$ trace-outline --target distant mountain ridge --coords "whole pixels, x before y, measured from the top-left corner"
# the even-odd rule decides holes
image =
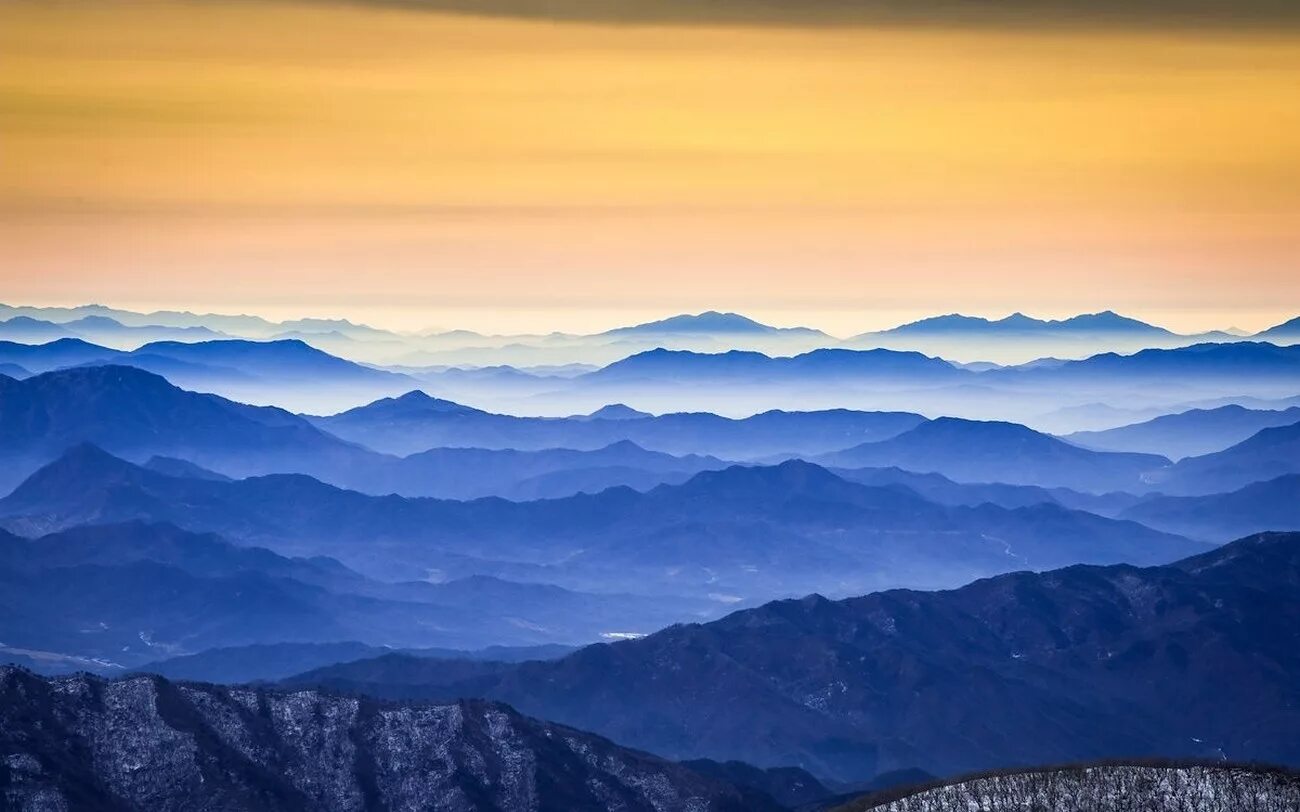
[[[1030,317],[1018,312],[997,320],[954,314],[931,317],[885,330],[878,334],[896,335],[961,332],[976,334],[981,333],[1023,334],[1030,333],[1090,333],[1107,332],[1167,336],[1174,334],[1170,331],[1108,310],[1097,313],[1079,315],[1059,320],[1047,320]]]

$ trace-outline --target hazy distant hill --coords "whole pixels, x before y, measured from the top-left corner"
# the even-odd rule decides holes
[[[869,443],[815,458],[820,463],[837,467],[896,467],[921,473],[936,472],[963,482],[988,482],[1070,488],[1098,492],[1147,489],[1143,476],[1152,471],[1168,467],[1169,460],[1157,455],[1091,451],[1013,423],[938,418],[884,441]]]
[[[1255,338],[1282,343],[1292,343],[1300,340],[1300,317],[1297,317],[1256,334]]]
[[[134,670],[144,673],[152,673],[172,679],[196,680],[231,684],[284,679],[319,667],[381,656],[399,651],[405,655],[444,660],[464,660],[509,663],[557,658],[573,652],[577,646],[554,644],[527,646],[493,646],[471,650],[429,648],[397,650],[351,641],[324,643],[269,643],[217,648],[142,664]]]
[[[327,810],[333,812],[361,808],[597,812],[774,812],[781,808],[765,796],[580,731],[524,717],[503,705],[471,701],[440,705],[398,704],[306,691],[290,693],[178,683],[144,675],[111,682],[85,675],[46,680],[12,668],[0,668],[0,743],[8,757],[2,784],[10,808],[187,809]]]
[[[621,381],[652,381],[663,384],[674,384],[704,378],[714,381],[736,378],[748,379],[755,383],[770,382],[823,381],[847,378],[873,378],[904,382],[921,381],[952,381],[972,374],[941,359],[928,357],[919,353],[882,350],[819,349],[791,357],[772,357],[756,352],[734,351],[715,354],[657,349],[635,355],[583,376],[579,380],[585,383]]]
[[[984,580],[947,592],[890,591],[834,602],[817,596],[763,605],[707,624],[674,627],[639,640],[592,646],[553,662],[523,664],[500,675],[429,688],[430,696],[494,696],[531,713],[592,729],[667,756],[746,760],[759,766],[799,765],[820,776],[861,780],[879,772],[912,765],[939,775],[995,767],[1107,757],[1116,754],[1210,757],[1295,763],[1300,757],[1300,601],[1300,534],[1263,534],[1167,566],[1149,568],[1076,566],[1039,574],[1017,573]],[[400,680],[402,658],[389,658],[393,681]],[[378,691],[383,681],[372,676],[369,689]]]
[[[1043,384],[1081,383],[1092,380],[1117,384],[1122,378],[1135,379],[1144,386],[1160,381],[1181,381],[1191,386],[1225,380],[1245,382],[1282,381],[1293,383],[1300,375],[1300,347],[1280,347],[1270,343],[1254,341],[1239,341],[1226,343],[1204,343],[1172,349],[1146,349],[1127,355],[1103,353],[1084,359],[1051,366],[1014,367],[982,373],[994,382],[1013,383],[1031,381]]]
[[[1300,474],[1291,474],[1272,479],[1254,483],[1232,492],[1183,497],[1157,496],[1142,501],[1122,511],[1120,517],[1138,521],[1148,526],[1191,537],[1220,542],[1263,530],[1300,530]]]
[[[1102,431],[1076,432],[1064,438],[1081,446],[1100,450],[1125,451],[1158,454],[1174,459],[1217,452],[1242,441],[1264,428],[1300,423],[1300,406],[1278,411],[1251,410],[1237,405],[1228,405],[1213,409],[1199,409],[1157,417],[1149,421]]]
[[[815,336],[829,338],[825,333],[805,327],[779,328],[766,325],[736,313],[708,311],[697,314],[684,314],[641,324],[613,329],[601,334],[607,336],[654,336],[680,334],[727,335],[736,334],[774,334]]]
[[[1126,334],[1148,337],[1173,335],[1170,331],[1138,320],[1122,316],[1112,311],[1105,311],[1098,313],[1080,315],[1060,320],[1043,320],[1016,313],[998,320],[954,314],[931,317],[882,331],[873,335],[910,335],[959,334],[973,336],[984,334],[1012,336],[1024,339],[1037,335]]]

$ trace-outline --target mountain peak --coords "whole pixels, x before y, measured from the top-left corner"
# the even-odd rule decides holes
[[[693,334],[770,334],[795,332],[812,334],[818,331],[803,327],[779,328],[764,324],[739,313],[710,310],[694,314],[681,314],[662,319],[607,331],[604,335],[664,334],[668,333]]]
[[[1115,331],[1160,334],[1169,334],[1167,330],[1130,317],[1119,314],[1112,310],[1104,310],[1096,313],[1082,314],[1056,322],[1062,328],[1075,330],[1096,331]]]
[[[131,482],[146,474],[143,469],[113,455],[93,443],[83,442],[70,447],[62,454],[29,476],[3,501],[10,505],[22,505],[32,501],[40,502],[54,494],[81,493],[90,485],[111,482]]]
[[[605,405],[585,416],[589,419],[614,420],[629,420],[653,417],[650,413],[639,411],[621,403],[614,403]]]
[[[1284,337],[1300,337],[1300,317],[1296,317],[1255,334],[1255,338]]]
[[[399,396],[383,398],[341,413],[335,417],[349,416],[385,414],[391,416],[409,416],[413,417],[432,414],[462,414],[481,413],[480,410],[451,401],[432,396],[421,390],[413,390]]]

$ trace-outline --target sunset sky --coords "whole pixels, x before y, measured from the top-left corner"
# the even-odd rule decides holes
[[[1181,329],[1267,326],[1300,313],[1300,30],[1293,26],[1029,25],[764,21],[621,23],[459,15],[417,8],[275,2],[68,2],[0,3],[0,300],[16,304],[106,303],[118,306],[346,316],[398,328],[442,326],[502,331],[597,329],[677,311],[717,308],[849,334],[936,312],[1059,314],[1112,308]]]

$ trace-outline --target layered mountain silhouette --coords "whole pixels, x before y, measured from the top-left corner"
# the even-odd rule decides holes
[[[5,798],[18,808],[191,809],[342,810],[369,806],[388,809],[550,810],[652,812],[775,812],[783,808],[768,796],[570,728],[524,717],[505,706],[477,701],[402,705],[317,692],[284,693],[173,682],[146,675],[111,682],[85,675],[46,680],[10,667],[0,668],[0,746],[6,749]]]
[[[1199,547],[1183,538],[1047,503],[1008,510],[989,503],[971,507],[938,505],[901,486],[871,487],[846,481],[815,465],[794,461],[777,466],[704,471],[679,486],[662,485],[643,493],[624,488],[561,499],[516,503],[492,498],[467,502],[370,496],[329,486],[305,476],[275,475],[228,482],[167,476],[126,462],[84,445],[33,475],[0,504],[0,515],[11,529],[31,534],[87,523],[142,519],[167,522],[296,555],[328,554],[376,578],[421,579],[433,570],[444,575],[487,574],[515,580],[543,581],[580,589],[614,589],[672,595],[713,595],[726,600],[779,595],[815,587],[847,594],[891,585],[954,585],[978,576],[1020,568],[1042,569],[1078,561],[1151,563],[1172,560]]]
[[[738,758],[760,766],[799,765],[820,776],[857,780],[907,765],[939,774],[1043,762],[1099,758],[1119,753],[1295,762],[1300,754],[1294,732],[1300,720],[1300,650],[1296,637],[1300,614],[1300,533],[1255,535],[1165,567],[1075,566],[1039,574],[1013,572],[946,592],[888,591],[836,602],[815,595],[741,611],[709,624],[673,627],[639,640],[592,646],[553,662],[525,663],[496,674],[459,681],[425,683],[427,696],[486,696],[510,702],[525,712],[575,724],[670,757]],[[359,662],[317,672],[316,678],[343,687],[352,673],[365,674],[365,690],[380,694],[390,682],[406,696],[416,691],[400,677],[410,662],[394,656],[386,661],[387,676]]]
[[[1157,417],[1148,421],[1102,431],[1077,432],[1064,437],[1072,443],[1097,450],[1124,451],[1157,454],[1174,459],[1217,452],[1243,441],[1264,428],[1300,423],[1300,406],[1276,411],[1247,409],[1235,403],[1212,409],[1198,409]]]
[[[916,472],[935,472],[963,482],[989,482],[1071,488],[1097,492],[1146,489],[1145,474],[1169,466],[1169,460],[1158,455],[1090,451],[1014,423],[938,418],[884,441],[868,443],[815,458],[818,463],[839,467],[896,467]]]

